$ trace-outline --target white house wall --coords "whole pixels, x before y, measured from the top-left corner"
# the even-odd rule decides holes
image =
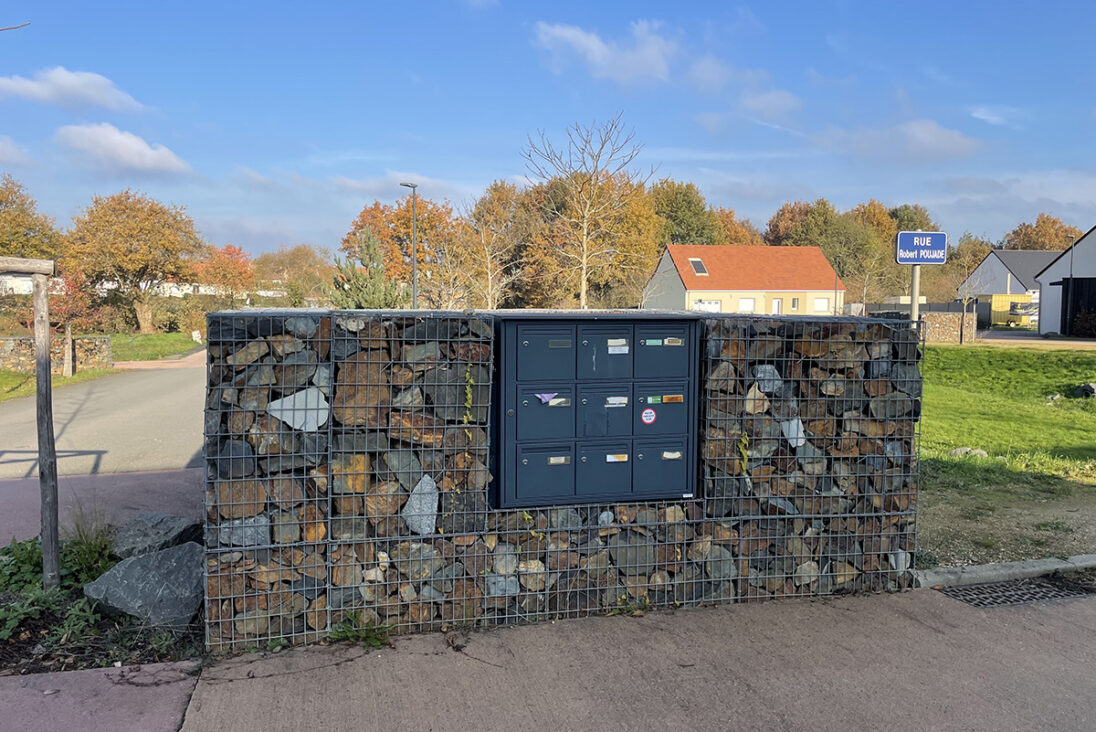
[[[1062,332],[1061,313],[1063,287],[1050,284],[1071,277],[1071,253],[1072,255],[1072,276],[1077,278],[1096,277],[1096,236],[1092,229],[1074,244],[1072,253],[1068,250],[1036,278],[1040,286],[1039,317],[1039,334],[1056,334]]]
[[[995,254],[990,253],[960,286],[959,291],[960,296],[987,294],[1012,294],[1009,289],[1009,285],[1019,293],[1023,291],[1023,285],[1018,282],[1015,277],[1010,278],[1010,272]]]

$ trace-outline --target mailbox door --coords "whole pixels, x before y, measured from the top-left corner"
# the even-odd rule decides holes
[[[626,382],[617,386],[603,385],[579,385],[578,390],[577,424],[576,433],[578,437],[605,437],[630,436],[632,428],[632,414],[631,410],[632,390],[630,383]]]
[[[630,440],[618,440],[585,444],[578,447],[577,480],[576,493],[579,497],[596,501],[602,495],[608,496],[631,493],[632,460]]]
[[[571,326],[547,325],[522,325],[517,327],[517,377],[519,381],[557,379],[575,379],[575,329]]]
[[[540,445],[532,446],[517,446],[515,493],[516,499],[523,503],[537,502],[550,503],[554,500],[573,500],[575,495],[575,480],[574,447],[568,444],[550,445]]]
[[[655,384],[635,384],[635,403],[632,408],[634,433],[638,438],[653,435],[682,434],[689,432],[689,426],[688,381],[665,381]]]
[[[629,325],[612,326],[600,325],[580,325],[577,329],[577,375],[579,379],[631,379],[633,370],[633,328]]]
[[[547,383],[527,385],[520,385],[517,390],[516,421],[516,435],[518,440],[565,439],[574,437],[575,421],[575,384]]]
[[[692,481],[687,480],[687,473],[690,463],[686,449],[688,440],[683,437],[635,440],[633,474],[634,493],[637,498],[652,495],[666,496],[668,492],[676,490],[678,486],[692,486]]]
[[[663,378],[684,377],[689,375],[692,345],[689,341],[690,330],[688,326],[683,324],[638,324],[635,328],[635,338],[636,342],[634,372],[635,378]]]

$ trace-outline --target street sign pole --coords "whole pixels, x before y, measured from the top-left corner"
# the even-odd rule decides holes
[[[911,265],[911,320],[916,324],[920,317],[920,270],[922,264],[939,265],[945,264],[947,256],[947,235],[943,232],[919,232],[902,231],[897,234],[895,241],[896,248],[895,253],[896,262],[901,265]]]
[[[911,320],[915,323],[919,321],[919,306],[920,276],[921,264],[913,264],[911,274]]]

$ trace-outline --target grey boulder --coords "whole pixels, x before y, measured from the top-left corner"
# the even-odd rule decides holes
[[[103,609],[136,617],[150,625],[179,627],[187,625],[195,615],[202,601],[204,548],[198,543],[188,542],[164,550],[125,559],[94,581],[84,586],[84,595],[99,604]]]
[[[111,553],[115,556],[123,559],[164,549],[188,542],[200,542],[202,535],[201,522],[196,519],[157,513],[142,513],[121,527],[113,539]]]

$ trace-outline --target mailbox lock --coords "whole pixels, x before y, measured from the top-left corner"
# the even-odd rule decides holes
[[[528,465],[528,459],[526,458],[527,459],[523,459],[522,462],[523,465]]]
[[[587,457],[586,456],[582,456],[581,458],[581,462],[585,463],[587,461]]]
[[[641,339],[640,341],[640,345],[646,345],[646,339]]]
[[[637,456],[637,460],[643,461],[643,455],[642,453],[638,453]]]
[[[512,417],[516,414],[515,413],[513,409],[509,409],[508,411],[507,409],[507,416]]]
[[[522,347],[527,347],[529,346],[529,342],[528,340],[524,340],[522,345],[524,346]]]
[[[588,346],[589,343],[588,340],[583,340],[582,343],[583,347]]]
[[[589,401],[585,398],[584,397],[581,401],[582,406],[583,405],[586,405],[588,402]]]
[[[522,406],[524,407],[528,407],[529,405],[529,401],[527,400],[523,400]]]

